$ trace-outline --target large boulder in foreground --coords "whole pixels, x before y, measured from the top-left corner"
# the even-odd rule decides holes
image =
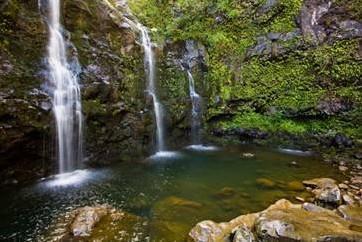
[[[283,199],[278,201],[262,212],[251,214],[241,216],[229,222],[219,224],[212,221],[204,221],[199,223],[193,228],[189,234],[189,240],[197,242],[254,241],[349,241],[362,241],[362,232],[356,228],[360,228],[351,221],[343,218],[333,211],[315,205],[311,206],[307,204],[305,206],[294,204],[287,200]]]

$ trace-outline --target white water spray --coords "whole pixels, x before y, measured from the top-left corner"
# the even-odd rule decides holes
[[[60,0],[47,0],[48,14],[47,22],[49,29],[49,37],[47,62],[49,70],[48,84],[50,88],[52,96],[53,111],[55,116],[57,136],[57,146],[59,169],[60,173],[68,172],[76,169],[82,159],[82,131],[83,125],[81,101],[80,86],[79,88],[77,73],[72,71],[67,55],[67,44],[64,39],[60,22]]]

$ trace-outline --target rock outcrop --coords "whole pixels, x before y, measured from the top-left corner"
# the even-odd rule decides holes
[[[200,242],[248,241],[340,241],[358,241],[362,239],[362,233],[358,229],[354,229],[354,225],[359,226],[352,220],[346,220],[333,211],[314,205],[303,204],[303,205],[293,204],[287,200],[283,199],[278,201],[262,212],[241,216],[227,223],[216,223],[212,221],[204,221],[197,224],[191,231],[189,235],[191,241]]]

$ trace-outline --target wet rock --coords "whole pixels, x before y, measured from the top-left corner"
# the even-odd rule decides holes
[[[288,166],[298,168],[300,167],[299,163],[295,162],[297,161],[293,161],[289,163],[288,162]]]
[[[252,238],[258,238],[258,241],[359,241],[362,237],[362,233],[357,230],[353,230],[353,224],[349,221],[347,221],[334,212],[330,210],[312,204],[306,203],[302,205],[293,204],[287,200],[283,199],[278,201],[263,211],[258,213],[243,215],[234,219],[229,222],[218,224],[212,221],[207,221],[201,222],[194,227],[190,233],[192,241],[218,242],[227,241],[236,237],[236,232],[241,228],[243,230],[240,235],[242,239],[247,238],[251,240],[240,240],[243,241],[253,241]]]
[[[340,206],[339,206],[337,210],[341,215],[343,218],[349,221],[353,224],[362,227],[362,207],[360,206],[342,205]]]
[[[333,32],[333,37],[340,39],[348,39],[362,37],[362,23],[352,20],[345,20],[338,23],[338,29],[334,34]]]
[[[252,242],[256,241],[254,235],[249,228],[244,225],[237,228],[233,231],[233,237],[232,242]]]
[[[347,185],[343,183],[342,183],[337,186],[341,189],[347,190],[348,189],[349,189],[348,185]]]
[[[332,141],[332,146],[334,146],[338,148],[349,148],[353,146],[353,141],[346,136],[342,134],[337,134]]]
[[[223,188],[215,194],[215,197],[223,199],[233,197],[236,193],[235,189],[234,189],[230,187],[225,187]]]
[[[224,236],[223,229],[216,223],[212,221],[204,221],[199,223],[190,231],[189,236],[194,242],[211,242],[222,241],[222,240]]]
[[[347,194],[343,194],[342,197],[345,204],[349,205],[353,205],[355,202],[353,198]]]
[[[339,166],[339,170],[343,172],[347,171],[348,169],[348,167],[344,166]]]
[[[274,188],[276,184],[275,183],[275,182],[269,179],[265,178],[260,178],[256,180],[256,183],[260,186],[266,188]]]
[[[255,156],[255,154],[251,153],[243,153],[242,156],[244,158],[254,158]]]
[[[329,212],[333,213],[332,211],[319,206],[312,203],[303,203],[302,206],[303,209],[310,212]]]
[[[336,114],[350,110],[352,106],[351,103],[348,102],[340,98],[336,97],[328,97],[328,98],[321,100],[317,105],[316,109],[321,113],[327,115],[336,115]]]
[[[312,43],[317,44],[321,43],[321,42],[325,41],[326,37],[325,28],[319,24],[319,20],[328,12],[331,6],[331,1],[313,0],[306,0],[301,10],[300,18],[300,22],[303,35],[304,39],[312,41]]]
[[[259,8],[258,13],[260,14],[264,14],[268,12],[273,9],[277,5],[279,1],[277,0],[268,0]]]
[[[350,223],[346,221],[331,211],[324,209],[322,209],[317,212],[304,210],[290,203],[284,201],[284,206],[275,206],[274,208],[270,208],[260,214],[255,223],[256,234],[263,241],[283,240],[290,241],[328,241],[338,239],[346,241],[353,241],[362,238],[362,233],[351,230],[349,229]]]
[[[90,235],[94,226],[108,213],[108,208],[105,206],[90,207],[86,206],[88,207],[81,208],[76,211],[76,216],[71,226],[71,230],[73,235],[76,236],[81,236],[81,237]]]
[[[316,179],[309,180],[307,181],[303,181],[303,184],[308,187],[312,187],[312,192],[315,196],[318,201],[324,203],[337,205],[341,203],[341,192],[337,185],[335,180],[328,178],[318,178]]]
[[[362,153],[355,153],[354,156],[354,158],[361,160],[362,160]]]
[[[356,185],[362,186],[362,176],[355,176],[351,178],[351,184]]]
[[[183,54],[183,58],[181,61],[181,65],[185,68],[191,71],[194,67],[199,66],[203,71],[207,69],[206,64],[206,58],[207,54],[206,49],[202,44],[196,41],[192,40],[187,40],[185,43],[185,50]]]

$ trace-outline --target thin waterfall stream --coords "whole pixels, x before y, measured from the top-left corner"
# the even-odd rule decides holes
[[[53,109],[56,125],[57,149],[57,155],[59,166],[59,172],[62,173],[72,171],[76,169],[82,159],[83,125],[82,110],[80,87],[78,81],[78,73],[72,67],[67,55],[68,47],[70,44],[66,42],[63,36],[63,28],[60,22],[60,0],[50,0],[45,3],[47,10],[47,21],[49,32],[49,39],[47,49],[47,63],[49,72],[47,85],[51,93]],[[42,2],[39,2],[40,7],[42,7]],[[76,60],[76,64],[79,62]]]
[[[190,70],[188,69],[186,70],[189,82],[189,93],[191,101],[192,106],[191,119],[191,129],[192,145],[196,145],[200,144],[201,140],[201,136],[200,131],[201,126],[202,106],[202,100],[200,95],[196,92],[195,85],[195,81]]]
[[[161,152],[165,150],[164,137],[163,113],[162,106],[158,99],[156,91],[155,76],[155,63],[154,54],[152,48],[152,43],[148,33],[148,29],[139,23],[137,23],[137,27],[140,31],[142,36],[142,43],[144,50],[144,60],[145,70],[147,74],[147,79],[148,83],[146,92],[152,97],[152,99],[154,110],[156,125],[156,136],[157,152]]]
[[[103,0],[106,6],[113,12],[124,20],[134,29],[138,30],[141,35],[141,43],[143,47],[144,51],[144,67],[146,75],[147,85],[146,91],[148,95],[152,98],[154,113],[156,130],[156,153],[161,154],[165,154],[166,148],[164,139],[163,107],[159,100],[156,88],[156,62],[154,57],[153,44],[149,35],[148,29],[137,20],[132,14],[130,9],[129,9],[126,1],[117,1],[113,4],[107,0]],[[118,8],[123,9],[127,14],[122,13]]]

